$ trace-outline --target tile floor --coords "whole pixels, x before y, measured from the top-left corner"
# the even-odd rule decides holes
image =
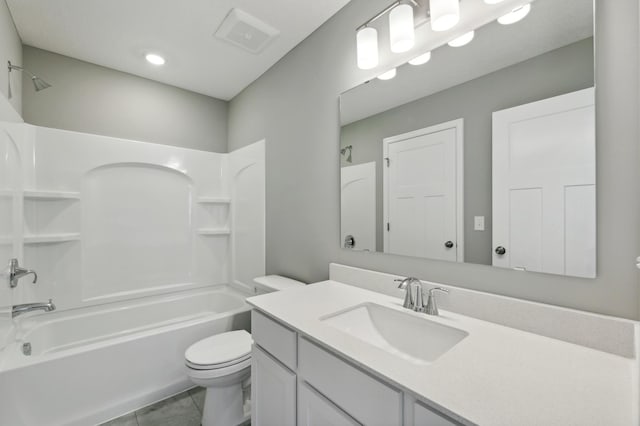
[[[205,394],[205,388],[194,388],[159,402],[103,424],[102,426],[200,426]]]

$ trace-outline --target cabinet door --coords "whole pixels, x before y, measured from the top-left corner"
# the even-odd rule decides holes
[[[302,382],[298,391],[298,426],[356,426],[360,424],[312,388],[306,383]]]
[[[425,406],[421,404],[416,402],[414,405],[414,426],[459,426],[460,424],[438,414]]]
[[[296,422],[296,375],[278,362],[254,344],[252,354],[252,424],[258,426],[294,426]]]

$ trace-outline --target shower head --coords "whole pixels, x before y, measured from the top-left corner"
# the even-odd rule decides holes
[[[38,77],[34,76],[33,75],[32,80],[36,92],[38,92],[47,88],[51,87],[51,85],[45,81]]]
[[[24,68],[20,66],[14,65],[9,61],[8,62],[9,81],[8,86],[8,98],[11,99],[12,97],[11,83],[10,74],[12,70],[22,71],[26,73],[30,76],[36,92],[49,88],[51,85]]]
[[[340,150],[341,155],[344,156],[347,152],[348,150],[348,155],[346,159],[346,162],[351,163],[352,161],[352,149],[353,149],[352,145],[348,145]]]

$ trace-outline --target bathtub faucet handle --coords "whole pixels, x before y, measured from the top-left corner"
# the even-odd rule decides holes
[[[14,258],[9,261],[9,282],[10,288],[15,288],[18,284],[18,280],[23,277],[30,274],[34,275],[33,283],[35,284],[38,278],[37,273],[33,270],[26,269],[19,266],[18,259]]]

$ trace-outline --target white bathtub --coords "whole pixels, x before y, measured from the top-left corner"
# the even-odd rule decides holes
[[[184,369],[184,351],[192,343],[207,336],[234,329],[250,329],[249,307],[244,301],[246,295],[225,285],[205,289],[84,309],[18,318],[14,341],[0,353],[0,426],[14,426],[71,425],[86,426],[103,422],[192,387]],[[28,357],[21,352],[25,342],[31,343],[32,354]]]

